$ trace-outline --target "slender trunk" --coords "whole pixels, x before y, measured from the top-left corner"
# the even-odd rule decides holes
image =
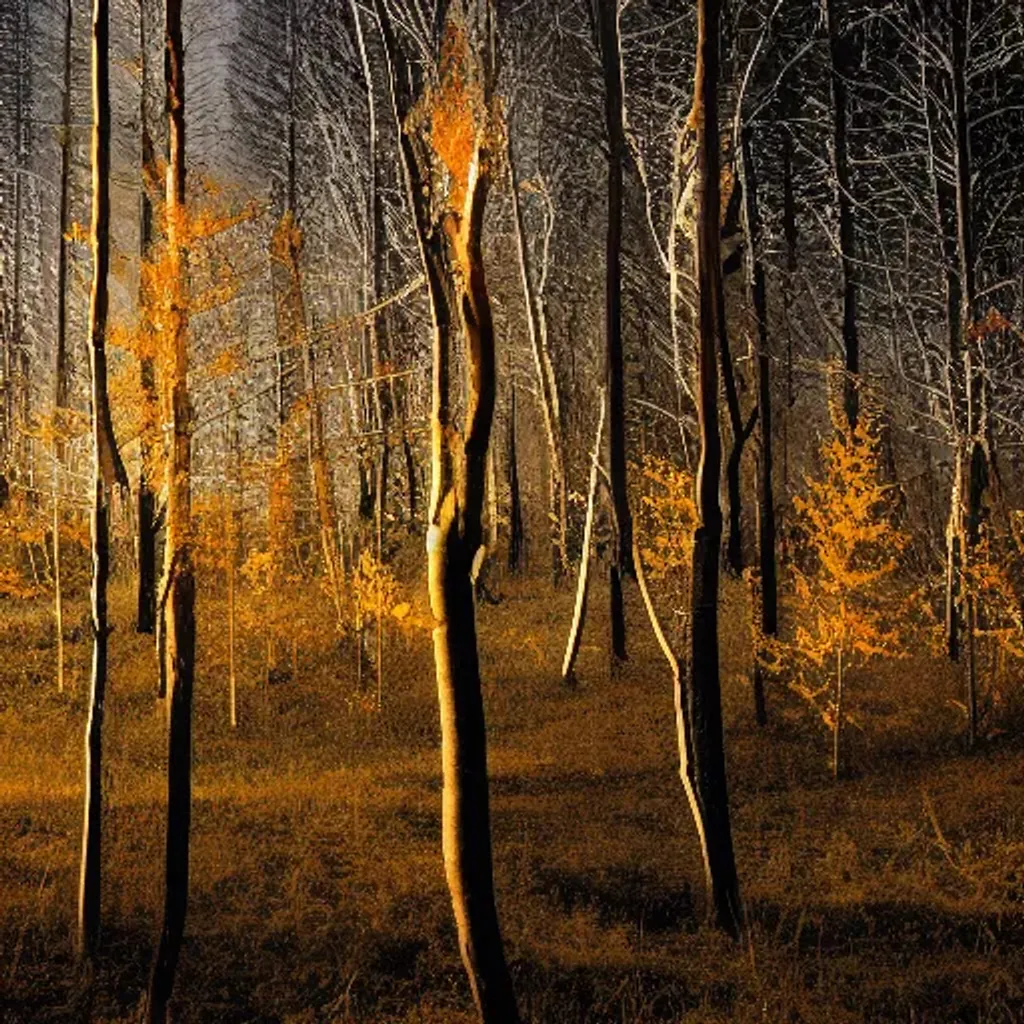
[[[761,225],[756,170],[751,151],[751,130],[745,127],[741,134],[741,176],[745,207],[744,214],[746,223],[748,280],[756,321],[758,384],[758,407],[760,411],[760,443],[758,473],[758,606],[754,612],[760,614],[758,641],[755,645],[753,683],[756,720],[759,725],[766,725],[767,717],[764,686],[762,639],[776,636],[778,631],[778,587],[776,553],[775,499],[773,477],[773,444],[771,368],[772,356],[769,336],[765,270],[761,257]]]
[[[514,387],[512,390],[508,424],[507,463],[509,490],[509,533],[508,568],[511,573],[518,573],[523,567],[525,546],[523,517],[518,470],[518,458],[516,438],[516,397]]]
[[[143,634],[152,634],[156,627],[157,560],[157,501],[152,481],[156,478],[160,456],[158,417],[159,398],[157,393],[155,359],[150,350],[152,345],[154,302],[141,272],[138,299],[142,330],[149,335],[140,359],[140,380],[142,404],[141,465],[137,491],[138,577],[136,631]],[[140,263],[148,260],[154,234],[154,214],[152,193],[159,185],[159,171],[148,119],[148,69],[145,0],[139,0],[140,104],[142,183],[140,194]]]
[[[596,440],[592,457],[586,512],[574,611],[562,667],[562,683],[568,686],[575,681],[574,668],[580,648],[585,621],[589,586],[589,570],[591,562],[591,545],[600,472],[600,458],[602,449],[606,406],[604,394],[599,395],[599,416]]]
[[[844,674],[843,651],[842,644],[837,648],[836,657],[836,687],[835,718],[833,732],[832,776],[834,780],[838,780],[840,773],[840,754],[844,707]]]
[[[507,149],[513,217],[515,225],[520,274],[527,312],[527,327],[533,355],[547,443],[549,462],[549,503],[551,526],[553,580],[557,582],[568,569],[567,534],[568,493],[564,453],[564,441],[557,383],[547,341],[546,320],[543,298],[536,285],[519,196],[520,186],[510,137]],[[553,214],[549,226],[553,228]]]
[[[167,472],[167,517],[165,563],[167,601],[168,731],[167,813],[163,921],[149,986],[146,1024],[165,1024],[183,939],[188,902],[191,813],[192,709],[195,662],[195,580],[192,551],[191,467],[192,412],[188,388],[188,311],[185,134],[185,82],[180,0],[165,0],[166,32],[165,70],[169,141],[167,177],[167,241],[171,280],[167,364],[169,376],[171,435]]]
[[[412,444],[408,432],[404,431],[402,439],[406,474],[409,521],[410,527],[414,527],[418,512],[418,502],[415,459]]]
[[[966,598],[967,667],[966,676],[967,730],[967,745],[969,750],[973,750],[976,744],[978,719],[976,647],[977,643],[977,597],[969,591]]]
[[[68,248],[66,237],[70,229],[70,189],[72,165],[72,54],[73,8],[72,0],[66,0],[64,38],[64,78],[63,82],[59,223],[60,233],[57,266],[57,329],[55,363],[55,407],[59,410],[67,407],[69,379],[67,344],[67,290]],[[63,459],[63,451],[57,457]]]
[[[107,671],[108,634],[107,589],[109,574],[109,529],[110,503],[115,482],[123,485],[127,480],[114,439],[107,394],[106,334],[109,299],[108,280],[110,268],[110,113],[109,72],[109,0],[94,0],[92,28],[92,98],[93,106],[92,159],[92,229],[93,275],[89,320],[94,446],[92,529],[93,580],[91,593],[92,625],[94,640],[88,726],[86,732],[86,790],[78,916],[78,953],[88,961],[95,959],[100,934],[103,750],[103,726]]]
[[[693,732],[693,754],[697,799],[706,829],[707,864],[711,885],[711,904],[716,924],[731,935],[739,935],[741,912],[729,813],[720,688],[718,628],[719,561],[722,535],[722,516],[719,501],[721,470],[721,442],[718,424],[718,383],[717,362],[722,330],[718,315],[721,308],[722,277],[719,235],[720,185],[718,101],[718,60],[720,0],[698,0],[698,31],[693,120],[697,128],[697,270],[699,313],[699,366],[698,416],[700,439],[700,457],[697,476],[697,525],[694,536],[692,582],[692,683],[689,694],[689,718]]]
[[[823,0],[830,55],[830,76],[833,119],[832,150],[832,164],[839,215],[839,243],[843,294],[844,408],[851,432],[856,425],[859,407],[858,273],[855,254],[855,223],[848,149],[848,116],[847,82],[853,71],[855,63],[852,42],[841,34],[835,10],[836,0]]]
[[[474,131],[465,172],[448,183],[447,195],[437,192],[433,143],[408,115],[422,98],[414,91],[405,54],[396,42],[385,0],[374,0],[384,44],[407,199],[428,284],[433,328],[431,443],[432,478],[428,536],[428,584],[435,625],[433,636],[440,715],[443,777],[442,820],[443,855],[462,958],[482,1024],[519,1024],[519,1017],[499,926],[493,880],[486,737],[471,567],[481,541],[487,453],[493,423],[496,383],[494,324],[485,279],[481,240],[491,161],[484,139],[494,77],[492,12],[486,3],[475,3],[464,22],[448,21],[447,5],[442,5],[446,40],[477,30],[450,64],[435,53],[446,86],[457,89],[470,80],[482,89],[482,102],[466,112]],[[457,433],[452,415],[451,359],[457,341],[465,354],[465,427]]]
[[[709,892],[713,889],[710,855],[707,839],[707,828],[698,795],[698,782],[695,771],[696,765],[693,748],[693,729],[688,717],[688,696],[682,666],[663,629],[652,600],[647,584],[640,553],[634,540],[634,564],[639,589],[657,641],[670,667],[673,677],[673,689],[680,776],[688,801],[700,844],[705,872],[705,883]]]
[[[55,458],[54,463],[53,526],[53,563],[54,609],[56,641],[56,671],[58,692],[63,694],[65,687],[65,657],[63,627],[63,601],[60,530],[61,526],[60,491],[60,462]]]
[[[622,576],[632,572],[632,523],[628,500],[626,455],[624,358],[622,328],[622,275],[623,175],[626,146],[623,112],[623,80],[617,0],[598,0],[596,8],[604,84],[605,122],[608,152],[605,320],[606,364],[605,369],[608,430],[607,461],[615,523],[616,539],[610,564],[612,660],[620,663],[627,658],[625,612],[622,589]]]
[[[789,126],[784,126],[783,131],[782,146],[783,158],[783,228],[786,256],[786,272],[783,279],[783,298],[786,329],[786,349],[784,363],[784,414],[782,426],[782,466],[783,484],[782,507],[784,517],[788,512],[790,505],[790,424],[795,398],[793,367],[794,313],[794,283],[798,266],[797,259],[798,238],[794,174],[794,147]],[[780,554],[784,564],[788,555],[787,531],[784,521],[779,527],[781,537]]]

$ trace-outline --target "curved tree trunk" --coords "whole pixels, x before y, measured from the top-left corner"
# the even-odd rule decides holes
[[[444,861],[463,960],[479,1015],[483,1024],[517,1024],[520,1020],[504,953],[494,894],[485,727],[476,627],[472,564],[482,541],[487,455],[494,415],[496,380],[493,320],[484,275],[481,235],[491,167],[489,118],[494,78],[493,14],[486,0],[475,0],[470,9],[442,4],[436,23],[434,63],[440,79],[431,90],[412,84],[409,65],[395,38],[385,0],[376,0],[375,6],[384,41],[407,195],[429,289],[433,325],[432,436],[432,475],[427,541],[429,598],[436,623],[433,638],[440,713],[443,773],[442,838]],[[432,117],[441,112],[460,117],[458,129],[473,141],[447,166],[451,178],[435,173],[444,140],[428,131]],[[459,431],[454,418],[451,363],[456,342],[462,341],[466,364],[465,424]]]
[[[693,122],[697,127],[697,270],[699,313],[699,370],[698,417],[700,432],[700,457],[697,475],[697,525],[694,536],[692,582],[692,683],[689,694],[689,719],[692,726],[696,797],[706,829],[707,870],[711,881],[711,901],[716,924],[731,935],[739,935],[741,912],[729,813],[720,689],[718,629],[719,560],[722,536],[722,516],[719,501],[722,456],[718,420],[718,383],[717,362],[722,325],[719,321],[722,275],[719,238],[720,185],[718,111],[718,61],[720,0],[698,0],[698,33]]]

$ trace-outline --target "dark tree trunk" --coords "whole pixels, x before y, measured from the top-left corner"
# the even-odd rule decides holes
[[[188,383],[187,251],[185,247],[185,79],[180,0],[165,0],[166,35],[165,68],[169,137],[167,179],[167,241],[172,293],[170,304],[167,357],[171,403],[171,435],[167,472],[167,518],[164,591],[168,596],[167,652],[168,682],[168,790],[163,921],[149,986],[146,1024],[165,1024],[183,939],[188,900],[191,811],[192,712],[195,665],[195,581],[191,539],[191,411]]]
[[[698,0],[698,33],[693,122],[697,127],[697,270],[699,313],[699,378],[698,411],[700,438],[697,504],[698,522],[694,536],[692,582],[692,683],[689,693],[688,715],[692,734],[696,800],[705,828],[705,859],[715,923],[731,935],[738,935],[740,927],[740,903],[729,812],[720,688],[718,630],[719,560],[722,536],[722,518],[719,500],[722,455],[718,421],[718,381],[717,364],[722,326],[719,321],[722,281],[719,235],[720,186],[718,108],[718,61],[720,0]]]
[[[90,962],[96,955],[100,933],[103,753],[103,728],[108,656],[107,586],[109,574],[109,534],[110,504],[115,484],[126,485],[126,476],[113,435],[107,392],[106,338],[109,300],[108,281],[110,266],[110,103],[109,80],[109,0],[94,0],[92,27],[92,97],[93,101],[92,164],[92,226],[93,274],[89,319],[94,460],[92,526],[93,577],[91,595],[93,637],[94,641],[89,713],[86,735],[86,789],[78,915],[78,954]]]
[[[622,591],[622,576],[632,573],[632,524],[627,487],[625,418],[625,386],[622,326],[622,272],[623,180],[626,145],[623,116],[623,88],[617,0],[596,0],[598,37],[603,70],[606,132],[608,149],[605,322],[606,343],[605,365],[608,441],[607,459],[616,536],[610,565],[612,654],[616,661],[627,658],[625,613]]]
[[[142,461],[137,492],[138,544],[138,576],[136,629],[139,633],[152,634],[156,627],[158,515],[153,481],[158,473],[159,447],[157,418],[158,400],[154,357],[145,352],[140,359],[140,380],[143,408],[142,443]],[[154,217],[152,193],[158,187],[159,175],[154,144],[149,128],[147,96],[148,70],[145,0],[139,0],[139,34],[141,78],[140,109],[142,184],[140,199],[140,261],[148,260],[154,234]],[[151,332],[152,300],[140,274],[139,305],[143,320],[143,329]]]
[[[759,638],[776,637],[778,630],[778,587],[776,557],[776,533],[773,476],[773,456],[771,364],[772,356],[769,335],[765,272],[761,257],[761,226],[756,169],[752,156],[751,129],[743,128],[741,140],[741,176],[745,205],[749,284],[754,310],[757,334],[758,406],[760,413],[760,444],[758,474],[758,544],[759,563],[758,586]],[[764,686],[764,672],[760,642],[755,649],[753,682],[756,720],[760,726],[766,724],[767,716]]]
[[[851,40],[841,32],[835,8],[837,0],[822,0],[825,11],[830,57],[830,74],[833,115],[832,160],[839,217],[839,241],[843,292],[844,408],[850,430],[856,426],[859,409],[859,377],[860,369],[858,323],[858,272],[855,253],[855,220],[848,150],[848,110],[847,83],[855,68],[855,54]]]

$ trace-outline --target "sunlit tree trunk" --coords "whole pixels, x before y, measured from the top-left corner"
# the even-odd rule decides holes
[[[191,814],[192,709],[195,662],[195,580],[192,549],[191,468],[192,412],[188,386],[188,218],[186,202],[184,47],[182,37],[181,0],[165,0],[166,35],[165,72],[168,119],[167,214],[167,242],[171,295],[165,359],[171,430],[167,469],[167,514],[164,587],[167,594],[166,658],[168,669],[168,780],[163,922],[149,985],[147,1024],[165,1024],[183,939],[188,900]]]
[[[718,382],[717,361],[721,327],[719,316],[722,281],[719,235],[720,184],[718,108],[718,62],[720,0],[698,0],[698,36],[692,120],[697,130],[697,271],[699,314],[698,403],[700,454],[697,476],[697,526],[694,534],[692,584],[692,683],[689,693],[688,717],[691,728],[696,798],[704,828],[704,855],[716,925],[736,936],[740,927],[740,905],[728,803],[719,670],[718,616],[719,563],[722,535],[722,515],[719,500],[722,455],[718,421]]]
[[[411,83],[409,64],[395,40],[385,0],[376,0],[376,9],[385,44],[408,199],[428,283],[433,324],[432,437],[432,479],[427,542],[429,598],[436,623],[433,636],[441,724],[443,777],[442,830],[444,859],[462,957],[479,1015],[484,1024],[518,1024],[519,1018],[499,926],[494,894],[485,728],[471,568],[482,541],[487,452],[494,416],[496,381],[493,320],[485,281],[481,236],[492,162],[493,14],[486,0],[444,4],[436,23],[431,89]],[[462,340],[466,363],[465,424],[458,430],[454,413],[451,361],[456,342]],[[451,174],[443,185],[435,171],[440,161]],[[452,137],[472,140],[466,147],[453,144]]]
[[[110,107],[109,76],[109,0],[94,0],[92,26],[92,230],[93,276],[89,316],[89,334],[92,387],[92,425],[94,456],[92,520],[91,524],[93,569],[91,600],[94,645],[86,742],[86,785],[78,916],[78,951],[87,961],[95,958],[100,932],[103,752],[103,728],[108,660],[108,635],[107,586],[109,574],[109,529],[111,500],[115,483],[125,484],[126,477],[114,439],[107,393],[106,333],[109,300],[108,277],[110,270]]]

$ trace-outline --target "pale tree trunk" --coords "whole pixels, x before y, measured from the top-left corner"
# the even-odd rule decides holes
[[[622,587],[623,577],[632,572],[632,521],[628,501],[626,459],[624,362],[622,328],[622,274],[623,174],[626,146],[623,106],[623,76],[620,45],[618,0],[596,0],[598,34],[603,68],[605,119],[608,150],[605,322],[605,368],[608,409],[608,470],[615,523],[616,541],[609,567],[611,598],[611,630],[613,663],[623,661],[627,657],[625,612]]]
[[[510,189],[521,277],[527,314],[528,333],[532,349],[547,443],[549,463],[549,496],[552,543],[552,575],[555,583],[568,571],[567,535],[568,531],[568,489],[565,469],[564,440],[557,382],[547,337],[546,314],[543,295],[543,284],[536,284],[519,195],[520,186],[510,137],[507,142],[507,157],[510,176]],[[553,213],[549,212],[545,235],[545,250],[540,282],[546,277],[549,239],[554,223]]]
[[[60,503],[61,470],[66,455],[63,433],[65,426],[59,414],[68,406],[67,309],[67,280],[68,254],[66,237],[70,224],[70,201],[72,108],[71,85],[72,57],[73,8],[71,0],[67,0],[65,8],[64,63],[61,151],[61,172],[57,277],[57,331],[54,376],[54,405],[53,528],[52,551],[56,640],[56,671],[58,692],[63,694],[65,687],[65,659],[63,629],[63,599],[61,570]]]
[[[595,510],[600,474],[600,460],[603,440],[606,402],[602,391],[599,397],[599,414],[596,440],[592,456],[586,512],[574,611],[562,664],[562,683],[570,686],[574,681],[574,667],[580,648],[585,621],[589,587],[589,572],[591,561],[591,549]]]
[[[518,455],[516,433],[516,391],[512,388],[508,423],[507,464],[509,491],[509,525],[508,568],[510,572],[517,573],[525,569],[525,535],[519,478]]]
[[[111,500],[115,483],[125,485],[126,478],[114,438],[107,394],[106,331],[109,300],[108,279],[110,268],[110,107],[109,78],[109,0],[94,0],[92,28],[92,91],[93,113],[92,152],[92,224],[93,278],[90,304],[89,327],[92,387],[94,467],[93,480],[92,535],[93,575],[91,597],[94,640],[88,723],[86,733],[86,788],[78,914],[78,952],[88,962],[95,958],[100,934],[103,750],[103,726],[108,660],[108,635],[107,586],[109,574],[109,525]]]
[[[718,629],[719,562],[722,536],[722,516],[719,500],[722,455],[718,421],[718,385],[717,360],[721,328],[719,316],[722,281],[719,234],[720,185],[718,107],[718,62],[720,0],[698,0],[698,36],[692,121],[697,127],[697,272],[699,308],[698,417],[700,432],[700,456],[697,475],[697,525],[694,536],[692,582],[692,683],[689,694],[688,718],[691,724],[696,798],[705,827],[706,859],[711,885],[711,904],[716,924],[731,935],[739,935],[741,911],[729,812],[721,702]]]
[[[490,124],[493,80],[493,13],[485,0],[474,0],[468,13],[461,5],[439,11],[435,58],[441,88],[456,92],[452,107],[461,111],[473,139],[466,166],[456,168],[444,194],[439,191],[437,142],[409,116],[414,109],[431,115],[423,85],[413,86],[404,52],[397,46],[385,0],[375,1],[386,50],[407,194],[429,288],[433,324],[432,435],[432,480],[427,543],[430,602],[436,624],[433,635],[441,726],[443,780],[442,817],[443,854],[462,956],[480,1019],[486,1024],[516,1024],[520,1021],[504,952],[494,893],[485,727],[471,566],[482,542],[487,452],[494,415],[496,381],[493,320],[485,282],[481,236],[492,161]],[[458,340],[462,340],[466,363],[465,424],[459,431],[453,417],[451,359]],[[441,61],[442,38],[452,48]]]
[[[188,385],[188,216],[186,203],[184,46],[182,41],[181,0],[165,0],[166,34],[165,74],[166,78],[169,144],[167,175],[167,242],[171,296],[166,359],[171,434],[167,471],[167,515],[164,588],[167,595],[166,657],[168,669],[168,786],[163,921],[149,985],[147,1024],[163,1024],[169,1018],[169,1005],[182,944],[188,902],[191,813],[192,710],[195,663],[195,579],[192,550],[191,467],[192,414]]]

